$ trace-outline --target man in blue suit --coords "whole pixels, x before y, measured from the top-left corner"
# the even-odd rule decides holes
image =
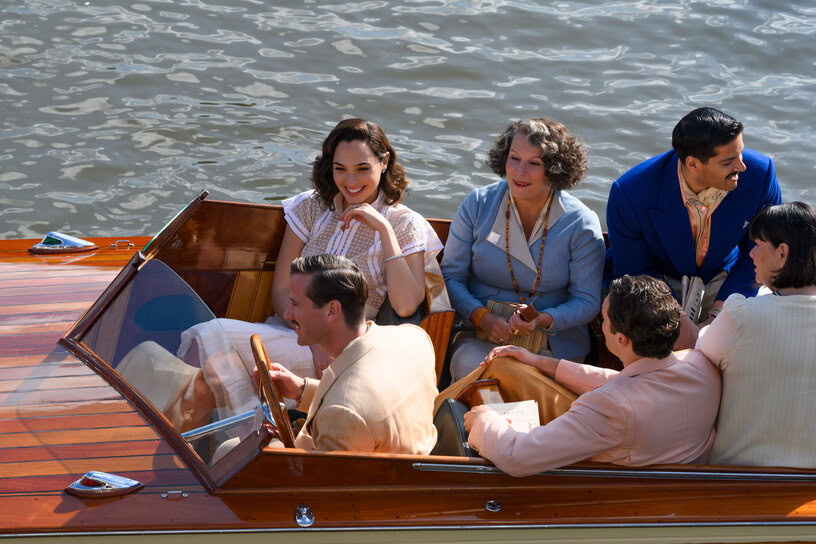
[[[628,275],[648,274],[665,280],[680,299],[681,277],[699,276],[707,286],[700,320],[713,319],[730,293],[756,296],[754,269],[749,253],[754,244],[747,234],[750,222],[760,209],[782,202],[772,159],[743,147],[743,124],[714,108],[695,109],[680,120],[672,132],[672,150],[641,163],[625,173],[612,185],[607,206],[607,222],[612,262],[612,278]]]

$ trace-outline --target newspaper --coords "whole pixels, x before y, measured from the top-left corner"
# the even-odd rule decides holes
[[[705,292],[705,285],[700,277],[694,276],[682,276],[682,291],[681,306],[683,311],[686,312],[691,321],[696,324],[700,322],[703,300]]]
[[[539,413],[537,402],[533,400],[487,404],[484,405],[495,411],[510,421],[510,426],[515,430],[521,432],[528,432],[534,428],[540,426]]]

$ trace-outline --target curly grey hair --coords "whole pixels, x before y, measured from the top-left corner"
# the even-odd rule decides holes
[[[488,153],[487,164],[493,172],[502,177],[506,177],[505,167],[513,138],[518,134],[526,135],[529,143],[541,149],[541,157],[550,186],[556,191],[572,188],[582,180],[587,170],[587,159],[582,142],[568,131],[562,123],[545,118],[532,118],[517,121],[509,125],[497,139]]]

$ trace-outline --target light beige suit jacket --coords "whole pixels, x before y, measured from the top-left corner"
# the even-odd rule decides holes
[[[295,442],[296,447],[308,449],[417,454],[428,454],[436,443],[436,430],[433,424],[433,405],[436,394],[435,362],[433,346],[425,331],[413,325],[381,326],[370,323],[366,335],[352,341],[327,369],[319,383],[315,380],[308,380],[298,405],[299,409],[308,409],[307,419]]]
[[[715,434],[713,427],[719,405],[721,385],[719,372],[702,353],[692,350],[672,354],[664,359],[643,358],[632,363],[619,372],[561,360],[557,368],[555,380],[580,395],[573,403],[569,411],[548,423],[527,433],[514,431],[496,412],[488,412],[477,418],[469,435],[468,442],[503,471],[518,476],[533,474],[588,459],[624,465],[639,466],[662,463],[683,463],[706,462]]]

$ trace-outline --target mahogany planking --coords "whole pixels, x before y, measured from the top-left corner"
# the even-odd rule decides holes
[[[82,388],[103,387],[107,385],[99,376],[93,374],[76,376],[32,378],[27,378],[19,380],[4,380],[1,372],[0,375],[0,394],[4,393],[33,391],[64,390],[71,388]]]
[[[82,473],[71,474],[6,478],[0,477],[0,497],[7,494],[52,492],[63,493],[64,488],[72,483],[80,477]],[[203,489],[190,471],[182,469],[168,469],[166,470],[122,471],[116,471],[118,475],[134,479],[149,487],[162,487],[166,490],[175,489],[179,486],[185,486],[202,490]]]
[[[4,288],[0,288],[0,296],[7,297],[23,295],[27,296],[26,301],[31,302],[38,302],[52,300],[48,297],[55,295],[74,293],[82,297],[77,296],[77,300],[84,300],[93,294],[98,295],[110,283],[111,279],[100,278],[100,281],[89,282],[81,286],[74,286],[68,291],[62,286],[51,284],[37,288],[36,295],[32,295],[32,289],[28,287]],[[31,298],[34,296],[39,298]]]
[[[80,475],[91,470],[107,472],[136,471],[172,469],[184,468],[183,462],[175,455],[157,455],[150,454],[130,456],[72,459],[49,460],[6,463],[0,466],[0,473],[6,478],[47,475],[76,474]]]
[[[101,417],[95,414],[87,415],[77,415],[42,417],[28,417],[24,419],[14,419],[0,420],[0,434],[13,433],[78,429],[87,429],[147,425],[140,414],[132,411],[127,412],[106,414]],[[1,450],[6,444],[0,443]]]
[[[26,278],[6,279],[0,280],[0,295],[3,288],[26,288],[34,290],[40,287],[51,291],[54,286],[63,286],[66,290],[74,288],[78,286],[84,289],[87,289],[88,280],[93,281],[103,281],[106,275],[95,274],[88,278],[85,276],[74,276],[58,279],[52,277],[46,278],[41,278],[37,275],[30,275]],[[86,290],[85,293],[90,292]]]
[[[19,447],[70,444],[85,444],[99,442],[127,442],[132,440],[153,439],[159,438],[157,434],[150,426],[142,425],[138,426],[81,429],[12,433],[4,436],[4,447]]]
[[[81,363],[72,363],[37,366],[28,366],[4,367],[0,363],[0,380],[44,379],[43,378],[93,375],[93,371]]]
[[[42,354],[46,353],[55,348],[56,341],[63,336],[65,331],[61,333],[58,331],[51,332],[19,334],[11,334],[0,336],[1,356],[24,356]]]
[[[81,311],[55,311],[53,312],[41,312],[30,314],[0,315],[0,327],[16,327],[36,325],[46,326],[55,322],[73,323],[85,312]]]
[[[51,352],[45,353],[41,353],[25,356],[18,356],[0,355],[0,368],[7,367],[45,367],[53,365],[75,364],[84,365],[62,348],[55,346]]]
[[[0,403],[0,419],[13,418],[44,417],[77,414],[104,414],[134,410],[124,399],[116,399],[91,401],[83,400],[68,402],[60,402],[33,404],[27,404],[12,406],[4,406]]]
[[[39,404],[49,402],[60,403],[82,401],[112,400],[121,398],[121,395],[114,389],[109,386],[101,387],[89,387],[78,389],[60,390],[26,391],[6,393],[0,393],[0,405],[10,406],[19,405]]]
[[[81,299],[69,301],[57,301],[55,294],[45,294],[43,302],[32,301],[29,296],[24,299],[22,304],[13,305],[0,304],[0,315],[35,315],[43,313],[51,314],[56,312],[85,311],[88,306],[88,302],[94,300],[87,295]],[[98,293],[98,291],[94,291],[91,293]],[[5,298],[0,295],[0,299]]]
[[[135,440],[127,443],[127,449],[123,448],[123,442],[98,443],[90,445],[86,443],[79,444],[0,448],[0,463],[28,461],[71,459],[94,457],[119,457],[129,455],[165,454],[173,453],[171,448],[165,443],[158,439],[147,440]]]
[[[151,488],[169,489],[172,485],[200,495],[204,489],[166,443],[120,395],[90,369],[56,345],[56,341],[93,302],[130,258],[134,250],[101,249],[90,253],[65,256],[31,256],[25,250],[35,241],[0,241],[0,436],[0,502],[4,503],[1,525],[6,528],[31,528],[54,517],[57,512],[42,510],[43,493],[53,493],[59,504],[65,501],[63,489],[87,470],[106,470],[138,479]],[[30,509],[20,494],[36,493]]]

